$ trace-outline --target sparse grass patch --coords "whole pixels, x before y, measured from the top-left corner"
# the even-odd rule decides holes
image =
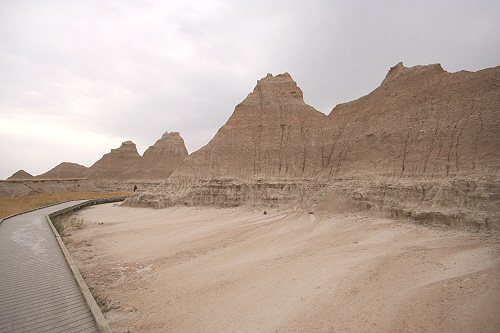
[[[89,289],[97,304],[102,312],[104,313],[117,308],[115,305],[113,305],[108,296],[101,292],[97,290],[93,287],[89,286]]]
[[[78,230],[83,229],[85,225],[84,218],[71,218],[69,221],[70,226],[74,229]]]
[[[131,194],[130,192],[59,192],[55,193],[46,193],[37,195],[9,198],[0,198],[0,218],[1,218],[29,210],[70,200],[88,199],[121,196],[127,196]]]
[[[60,236],[63,236],[64,228],[65,230],[64,220],[64,216],[62,215],[52,218],[51,220],[54,227]]]
[[[85,228],[85,223],[84,218],[70,217],[74,213],[72,212],[64,214],[55,217],[51,219],[52,223],[59,235],[63,237],[65,236],[64,231],[79,230]]]

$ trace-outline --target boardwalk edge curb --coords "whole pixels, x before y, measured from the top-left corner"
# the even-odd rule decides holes
[[[66,200],[68,201],[64,201],[48,205],[36,208],[21,212],[17,213],[1,218],[0,219],[0,224],[5,220],[22,214],[38,210],[50,207],[64,203],[66,203],[72,201],[76,201],[74,200]]]
[[[58,211],[45,216],[51,229],[55,236],[60,247],[71,270],[89,308],[95,320],[97,326],[100,333],[113,333],[89,289],[72,258],[61,237],[53,225],[51,218],[92,205],[122,201],[126,198],[124,197],[116,197],[112,198],[91,199],[86,201]]]

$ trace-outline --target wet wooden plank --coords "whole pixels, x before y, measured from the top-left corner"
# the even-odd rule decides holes
[[[5,220],[0,225],[0,332],[94,332],[98,332],[97,326],[84,298],[46,219],[46,215],[56,211],[84,201],[74,201],[22,214]]]

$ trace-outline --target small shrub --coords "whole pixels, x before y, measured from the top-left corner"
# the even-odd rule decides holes
[[[69,223],[72,228],[78,230],[83,229],[85,226],[84,218],[79,218],[81,219],[75,218],[71,218],[73,219],[70,219]]]

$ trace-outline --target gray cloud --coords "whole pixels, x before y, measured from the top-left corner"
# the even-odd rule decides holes
[[[190,152],[207,143],[232,112],[234,108],[253,88],[256,81],[268,73],[289,72],[303,89],[307,103],[328,114],[336,104],[361,97],[377,87],[390,67],[402,60],[407,66],[440,62],[447,71],[476,70],[499,65],[500,53],[499,23],[500,5],[495,1],[266,1],[43,1],[4,1],[0,2],[0,154],[0,178],[5,178],[22,167],[33,174],[42,173],[62,161],[72,161],[89,166],[110,149],[119,146],[122,140],[131,139],[143,150],[167,131],[180,131]]]

